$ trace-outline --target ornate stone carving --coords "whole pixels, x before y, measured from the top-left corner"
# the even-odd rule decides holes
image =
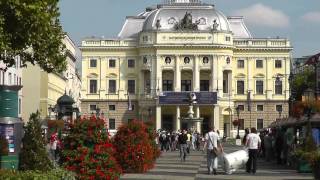
[[[175,28],[177,30],[198,30],[198,23],[200,22],[194,23],[192,21],[192,17],[191,13],[187,12],[186,13],[184,17],[180,22],[176,23]]]

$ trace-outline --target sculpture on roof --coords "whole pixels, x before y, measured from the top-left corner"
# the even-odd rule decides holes
[[[198,30],[198,23],[193,23],[192,21],[192,17],[191,13],[187,12],[186,13],[184,17],[180,22],[176,23],[175,28],[177,30]]]
[[[218,24],[216,19],[214,19],[212,29],[214,31],[216,31],[219,26],[219,24]]]
[[[156,28],[159,29],[161,28],[161,24],[160,21],[162,20],[158,19],[157,18],[156,24]]]

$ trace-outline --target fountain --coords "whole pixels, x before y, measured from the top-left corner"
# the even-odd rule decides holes
[[[195,123],[198,122],[202,122],[203,120],[203,118],[199,117],[194,117],[194,113],[193,108],[194,104],[198,103],[197,102],[197,98],[195,93],[189,93],[188,99],[186,99],[189,103],[189,109],[187,113],[187,117],[181,117],[181,120],[188,123],[188,127],[189,127],[189,123],[193,123],[192,130],[194,130],[194,128],[193,128]]]

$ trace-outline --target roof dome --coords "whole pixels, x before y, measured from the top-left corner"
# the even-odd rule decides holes
[[[67,95],[66,96],[66,92],[64,95],[60,97],[57,101],[57,104],[68,104],[66,105],[70,104],[71,105],[75,103],[75,102],[72,97],[71,97]]]
[[[192,15],[189,18],[196,27],[197,25],[197,30],[212,30],[213,28],[220,31],[231,31],[230,25],[226,16],[222,13],[214,8],[214,5],[211,5],[199,3],[179,3],[175,3],[160,5],[148,15],[144,23],[143,28],[144,31],[153,30],[175,30],[177,25],[185,18],[187,14]]]

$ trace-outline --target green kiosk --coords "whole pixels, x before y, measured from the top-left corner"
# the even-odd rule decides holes
[[[23,86],[14,86],[0,85],[0,135],[6,138],[8,142],[9,146],[9,152],[8,156],[1,156],[1,169],[16,169],[18,168],[20,148],[22,138],[23,134],[23,122],[18,116],[18,92]]]

